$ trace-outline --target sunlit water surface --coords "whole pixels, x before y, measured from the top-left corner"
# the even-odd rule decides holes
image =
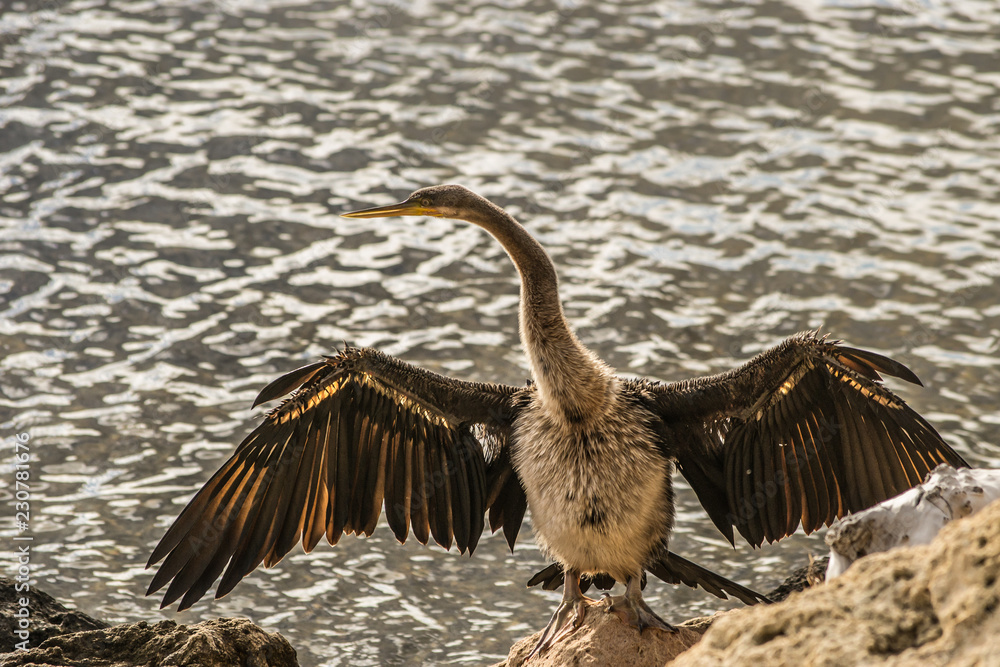
[[[289,638],[305,666],[488,662],[502,658],[514,640],[543,626],[559,595],[523,588],[543,560],[527,535],[511,556],[500,537],[486,537],[472,559],[415,544],[397,545],[387,529],[304,555],[299,547],[275,569],[255,572],[222,601],[205,600],[179,616],[145,597],[147,556],[173,517],[260,418],[249,403],[268,380],[342,344],[373,345],[415,364],[459,377],[522,384],[527,375],[516,332],[517,278],[501,247],[476,227],[442,219],[345,220],[343,210],[393,202],[419,186],[459,180],[508,208],[545,244],[559,268],[566,311],[585,342],[622,373],[674,380],[728,369],[789,334],[818,325],[851,343],[891,354],[916,370],[927,387],[894,386],[975,465],[1000,464],[1000,56],[1000,5],[991,0],[905,2],[837,0],[614,2],[243,2],[57,0],[5,3],[0,18],[0,421],[8,458],[16,432],[30,433],[34,577],[41,588],[109,622],[169,618],[184,622],[239,614]],[[727,546],[681,479],[675,550],[762,591],[824,548],[821,536],[796,536],[762,551]],[[675,622],[727,606],[703,592],[652,583],[647,593],[653,607]],[[14,483],[0,482],[6,507]]]

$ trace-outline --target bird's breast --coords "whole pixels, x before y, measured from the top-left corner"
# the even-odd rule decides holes
[[[514,428],[513,463],[524,486],[537,540],[542,548],[564,564],[586,572],[633,573],[665,543],[672,525],[671,463],[660,453],[655,434],[648,426],[647,416],[637,408],[608,410],[599,418],[573,423],[562,420],[540,405],[534,405],[523,413]]]

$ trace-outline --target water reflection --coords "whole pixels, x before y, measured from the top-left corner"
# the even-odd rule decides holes
[[[391,202],[421,185],[458,180],[494,199],[521,217],[549,249],[561,273],[566,310],[586,342],[622,372],[674,379],[726,369],[790,332],[820,325],[855,344],[890,352],[912,366],[928,387],[904,393],[974,463],[997,465],[1000,232],[998,225],[1000,10],[989,0],[956,3],[644,2],[295,3],[66,0],[54,3],[15,2],[0,15],[0,385],[4,438],[25,430],[32,434],[38,579],[42,587],[109,621],[149,619],[158,605],[140,596],[150,578],[141,566],[169,521],[253,425],[252,398],[274,376],[350,340],[459,377],[521,384],[526,373],[516,338],[516,278],[501,248],[476,228],[444,220],[344,221],[338,211]],[[522,590],[541,558],[528,541],[511,557],[500,539],[485,539],[473,559],[395,541],[382,527],[373,537],[290,557],[277,568],[252,575],[227,598],[175,616],[181,622],[241,613],[290,638],[304,664],[481,663],[504,655],[511,641],[544,624],[553,594]],[[676,550],[752,587],[767,588],[822,543],[799,535],[756,554],[723,543],[682,481]],[[650,604],[675,620],[720,608],[714,597],[664,586],[653,589]]]

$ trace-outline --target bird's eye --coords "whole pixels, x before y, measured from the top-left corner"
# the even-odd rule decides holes
[[[421,198],[420,203],[421,206],[425,208],[429,208],[431,204],[431,203],[430,199],[425,197],[426,198]]]

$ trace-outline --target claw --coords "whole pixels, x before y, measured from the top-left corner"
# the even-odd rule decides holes
[[[568,569],[565,573],[563,599],[551,618],[534,648],[524,661],[526,661],[548,649],[552,645],[582,626],[585,616],[587,604],[595,602],[584,596],[580,588],[580,573]]]
[[[625,623],[638,629],[640,633],[646,628],[654,628],[675,634],[678,630],[658,616],[642,599],[640,581],[638,577],[630,577],[627,582],[625,595],[608,597],[601,601],[607,613],[614,613]]]

